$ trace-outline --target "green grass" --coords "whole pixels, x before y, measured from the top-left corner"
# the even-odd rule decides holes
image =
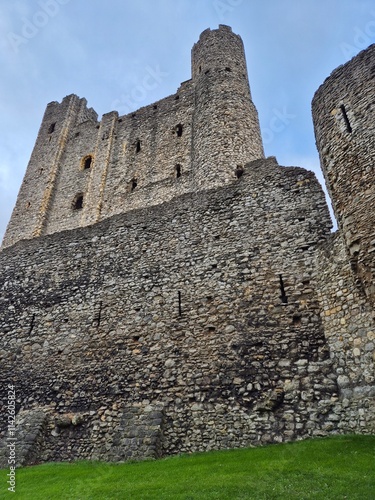
[[[15,498],[37,500],[135,499],[177,500],[244,499],[314,499],[325,500],[356,499],[360,500],[375,499],[375,436],[340,436],[329,438],[303,441],[257,448],[204,453],[172,457],[161,460],[122,464],[113,464],[93,462],[61,463],[51,463],[17,470]],[[6,471],[1,471],[0,488],[0,499],[13,494],[6,491]]]

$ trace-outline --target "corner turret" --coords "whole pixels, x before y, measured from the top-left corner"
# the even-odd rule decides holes
[[[339,228],[345,242],[352,269],[358,280],[358,284],[367,297],[375,304],[375,268],[374,264],[375,248],[375,193],[374,172],[375,158],[373,145],[374,137],[374,108],[375,44],[360,53],[349,62],[335,70],[326,80],[316,93],[313,100],[312,107],[316,140],[326,184],[331,197]]]
[[[195,108],[193,124],[194,150],[193,165],[196,182],[200,185],[221,185],[232,180],[238,167],[242,168],[249,161],[264,158],[263,148],[257,111],[251,99],[243,44],[240,36],[233,33],[231,28],[221,24],[217,30],[206,29],[192,49],[192,76],[195,87]]]

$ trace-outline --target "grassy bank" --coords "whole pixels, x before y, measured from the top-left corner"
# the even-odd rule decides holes
[[[358,499],[363,500],[375,498],[375,436],[341,436],[258,448],[204,453],[172,457],[156,461],[120,464],[81,462],[70,464],[49,464],[19,469],[16,475],[16,498],[37,500],[134,499],[176,500],[243,499],[317,499],[321,500]],[[5,498],[13,494],[6,491],[6,471],[1,471],[0,497]]]

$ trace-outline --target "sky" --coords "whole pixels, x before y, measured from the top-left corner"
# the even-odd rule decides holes
[[[61,101],[63,97],[72,93],[86,98],[99,115],[115,110],[125,114],[176,92],[180,83],[191,78],[190,61],[191,48],[205,28],[217,29],[219,24],[229,25],[243,39],[253,100],[258,110],[266,156],[276,156],[280,165],[304,167],[315,172],[323,184],[315,142],[311,114],[311,103],[314,93],[333,70],[375,41],[375,0],[31,0],[0,0],[0,242],[10,217],[37,135],[46,106],[51,101]],[[155,76],[155,85],[144,85],[150,74]]]

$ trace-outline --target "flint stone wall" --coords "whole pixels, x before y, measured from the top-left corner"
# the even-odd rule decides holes
[[[3,383],[11,381],[17,388],[19,409],[42,408],[49,417],[49,429],[41,460],[66,460],[81,458],[125,459],[130,437],[124,426],[124,417],[134,405],[162,407],[158,430],[143,433],[154,447],[154,455],[241,446],[323,434],[337,422],[333,408],[338,400],[337,378],[324,335],[317,294],[312,286],[316,248],[329,235],[330,220],[323,193],[313,174],[300,168],[282,168],[271,159],[250,163],[237,183],[226,187],[187,195],[150,210],[144,209],[117,216],[92,226],[19,243],[1,253],[1,300],[3,341],[1,355]]]

